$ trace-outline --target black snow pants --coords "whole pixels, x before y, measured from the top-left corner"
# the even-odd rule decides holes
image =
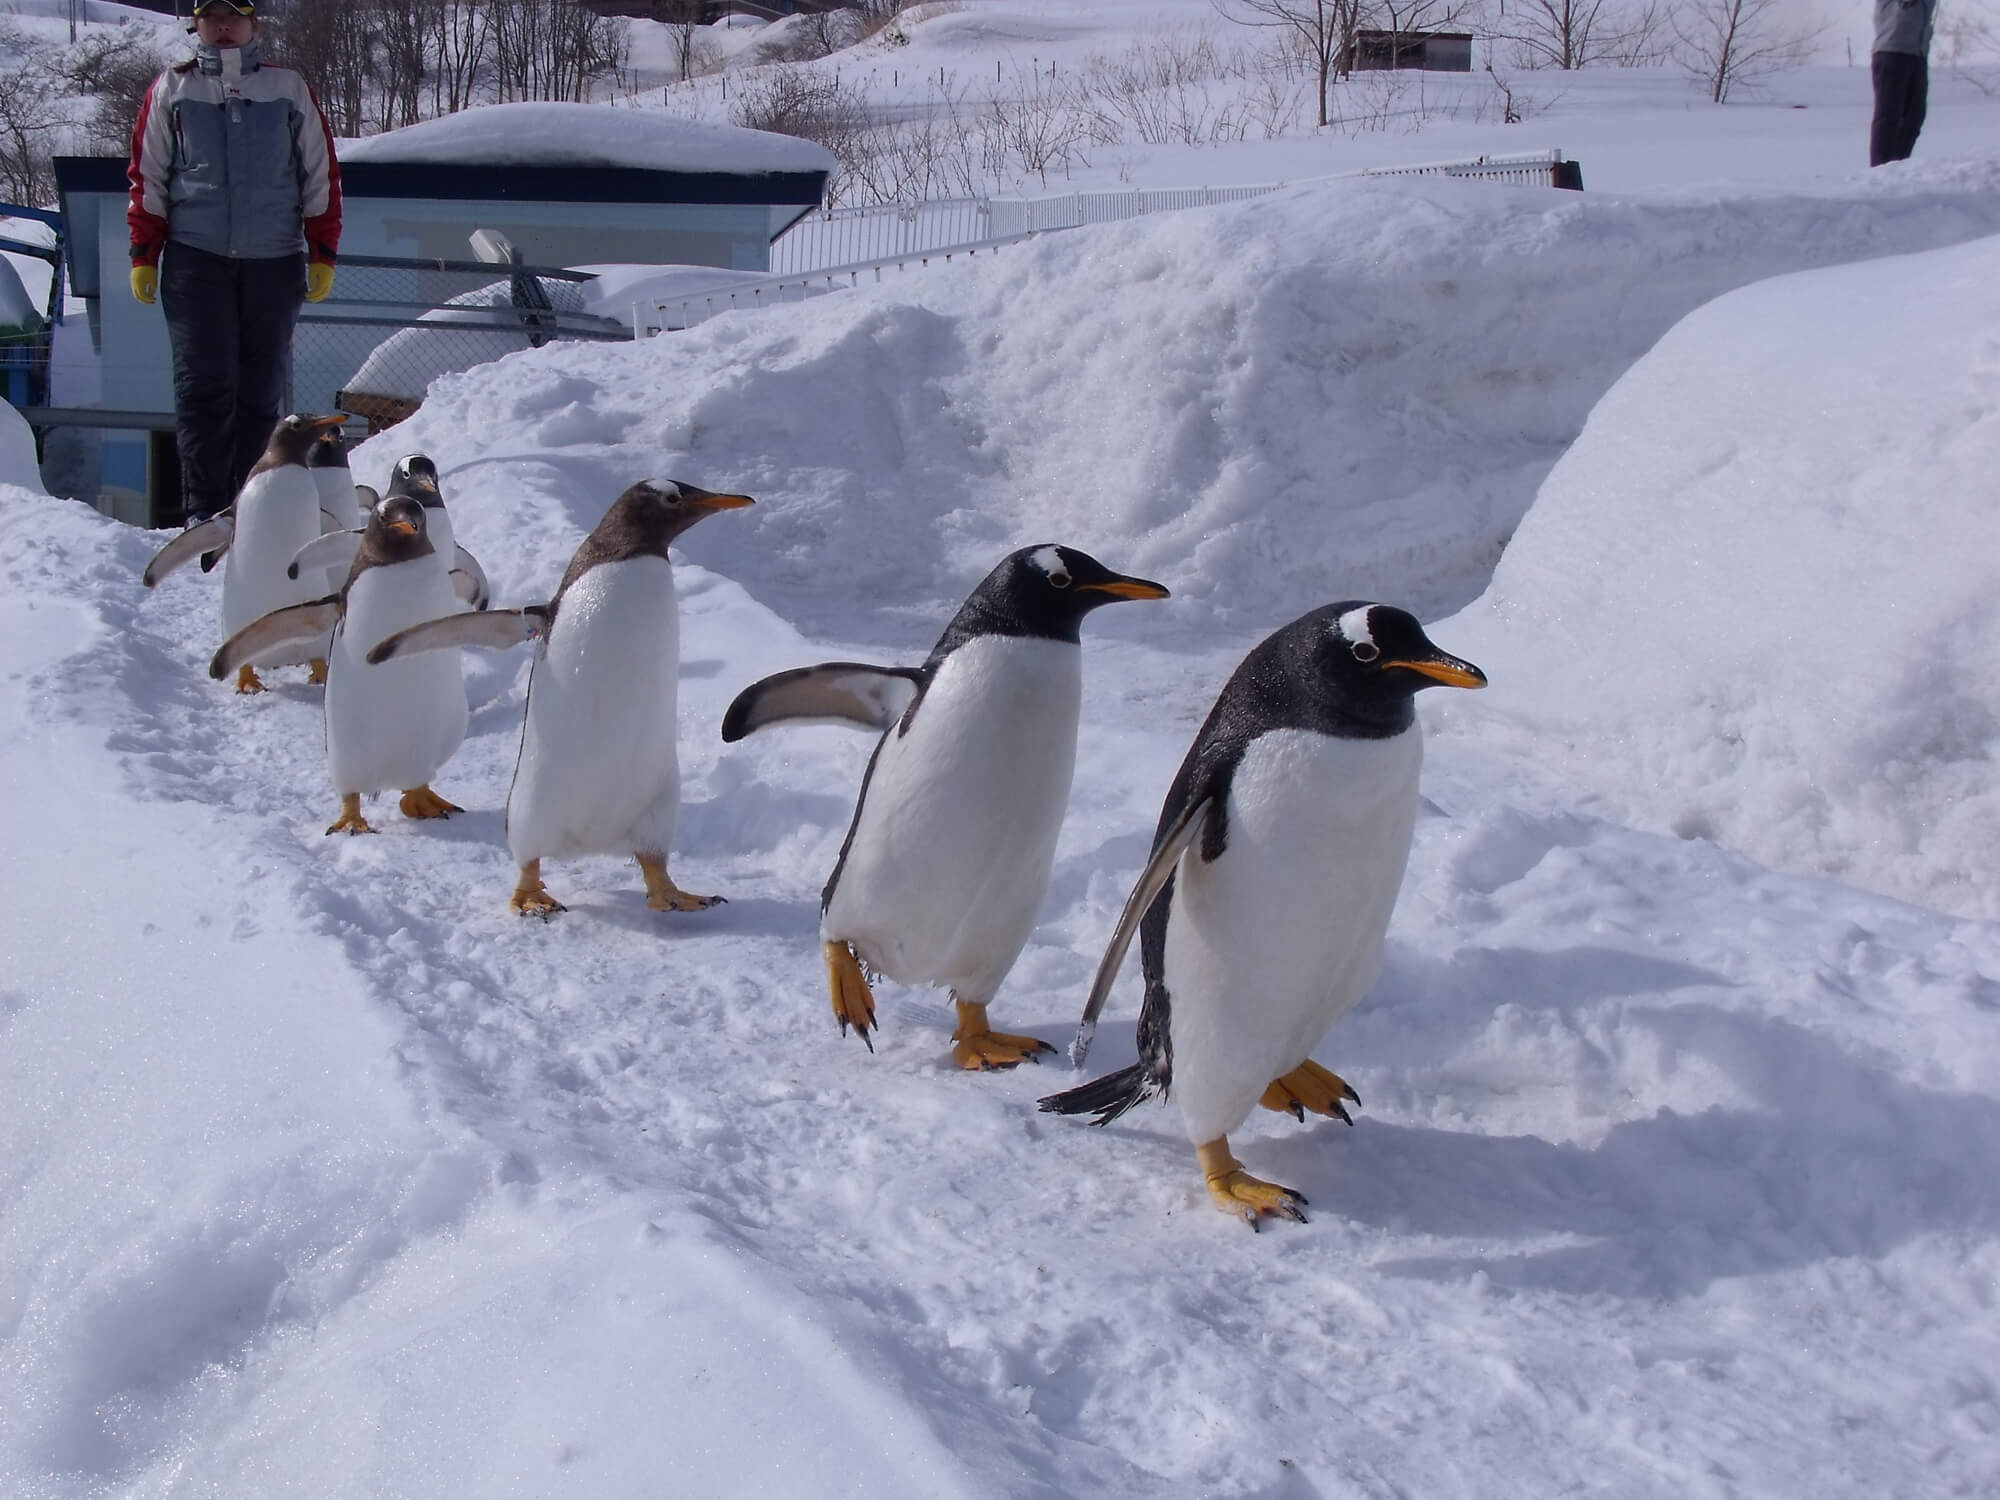
[[[205,519],[230,504],[266,445],[287,404],[293,333],[304,298],[305,253],[275,258],[235,259],[170,241],[162,256],[159,295],[172,347],[177,434],[187,519]]]
[[[1878,166],[1886,162],[1907,159],[1911,154],[1927,114],[1927,58],[1897,51],[1872,53],[1871,66],[1875,102],[1870,141],[1870,166]]]

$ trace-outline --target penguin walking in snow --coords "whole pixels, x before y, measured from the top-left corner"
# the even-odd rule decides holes
[[[1410,848],[1417,808],[1421,742],[1413,695],[1428,686],[1482,687],[1480,669],[1438,650],[1408,612],[1352,600],[1312,611],[1271,635],[1250,652],[1223,689],[1168,791],[1149,858],[1098,969],[1071,1056],[1078,1067],[1135,928],[1140,936],[1145,987],[1136,1064],[1039,1102],[1046,1112],[1094,1115],[1101,1126],[1153,1094],[1171,1091],[1215,1202],[1256,1227],[1262,1213],[1304,1221],[1304,1196],[1245,1173],[1226,1140],[1256,1104],[1304,1119],[1306,1110],[1351,1122],[1342,1101],[1360,1102],[1346,1083],[1307,1055],[1373,982]]]
[[[396,463],[386,495],[413,498],[426,509],[427,532],[436,564],[447,576],[455,597],[466,606],[481,611],[490,605],[490,587],[482,566],[468,550],[456,543],[454,526],[445,506],[435,465],[425,454],[411,454]],[[313,569],[332,569],[337,577],[344,577],[360,547],[363,529],[338,529],[316,539],[293,556],[288,568],[288,577],[310,577]],[[360,528],[365,528],[367,517],[382,498],[366,484],[353,487],[353,502],[361,514]]]
[[[325,707],[328,768],[341,802],[340,816],[326,832],[373,833],[361,810],[361,797],[385,789],[401,790],[401,810],[412,819],[441,818],[462,810],[430,789],[430,780],[460,747],[468,725],[468,702],[455,650],[375,666],[365,658],[369,648],[390,635],[450,610],[454,601],[425,534],[426,509],[413,498],[386,498],[373,514],[341,593],[267,614],[230,638],[214,658],[209,672],[220,679],[241,661],[300,642],[332,637]]]
[[[320,505],[325,515],[327,531],[365,529],[373,498],[365,502],[351,475],[345,438],[341,428],[335,427],[323,432],[311,447],[307,461],[319,493]]]
[[[693,895],[674,884],[667,867],[679,806],[677,689],[680,667],[678,609],[668,545],[707,514],[752,505],[752,499],[661,479],[637,483],[622,494],[577,550],[550,602],[522,608],[450,615],[398,632],[373,647],[367,660],[389,667],[428,651],[469,646],[503,648],[538,637],[519,758],[507,805],[506,836],[520,872],[509,905],[520,913],[548,917],[565,909],[546,889],[539,873],[542,859],[598,853],[632,854],[641,868],[651,910],[693,911],[715,905],[722,897]]]
[[[289,564],[299,549],[323,533],[320,492],[308,466],[312,449],[323,433],[336,430],[346,417],[293,414],[282,419],[232,505],[212,518],[183,532],[152,558],[141,577],[149,589],[196,556],[223,552],[222,630],[229,638],[266,614],[311,599],[323,591],[325,578],[288,572]],[[237,668],[236,691],[247,694],[264,691],[256,664],[277,664],[277,658],[244,657]],[[313,682],[324,682],[326,665],[322,655],[310,656]]]
[[[731,743],[772,722],[792,719],[850,721],[882,734],[867,768],[845,843],[822,897],[820,936],[834,1014],[844,1033],[851,1024],[867,1044],[876,1017],[866,970],[903,982],[948,987],[956,1006],[953,1059],[966,1069],[1007,1068],[1053,1048],[1035,1037],[995,1033],[988,1024],[987,1007],[1029,937],[1048,881],[1073,774],[1081,701],[1080,622],[1089,611],[1118,600],[1165,599],[1169,591],[1155,583],[1114,573],[1083,552],[1053,544],[1021,549],[1004,558],[963,604],[922,666],[914,668],[832,663],[775,674],[742,691],[724,715],[722,734]]]

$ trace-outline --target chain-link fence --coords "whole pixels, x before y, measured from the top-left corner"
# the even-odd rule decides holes
[[[588,273],[550,267],[356,255],[341,258],[332,295],[303,309],[293,346],[293,410],[345,410],[366,418],[374,432],[414,413],[436,378],[558,339],[618,341],[633,337],[627,321],[598,312]]]

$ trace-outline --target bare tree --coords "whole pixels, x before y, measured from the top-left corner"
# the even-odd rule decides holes
[[[625,64],[625,31],[618,23],[594,13],[577,0],[487,0],[492,55],[500,100],[585,100],[596,83],[616,76]]]
[[[0,73],[0,192],[9,201],[33,207],[52,206],[55,196],[51,149],[60,126],[59,87],[45,70],[33,63]]]
[[[52,64],[58,76],[78,93],[95,99],[88,136],[95,149],[122,153],[128,148],[132,130],[145,94],[168,61],[145,34],[134,28],[113,33],[92,33],[78,47],[56,56]]]
[[[1499,18],[1492,36],[1513,44],[1517,64],[1530,68],[1579,69],[1606,62],[1629,64],[1647,60],[1655,53],[1663,19],[1660,0],[1516,0],[1512,14]]]
[[[705,9],[704,0],[654,0],[651,9],[651,17],[667,25],[669,42],[679,81],[686,82],[692,77],[699,47],[699,33]]]
[[[1672,17],[1676,57],[1687,72],[1703,81],[1713,102],[1721,104],[1737,86],[1751,83],[1776,72],[1799,66],[1808,59],[1821,28],[1795,13],[1786,0],[1682,0]]]
[[[455,113],[472,105],[488,55],[489,23],[485,7],[467,0],[442,0],[427,7],[430,32],[425,46],[430,60],[430,105],[433,116]]]
[[[1223,17],[1241,25],[1280,28],[1309,54],[1318,80],[1317,124],[1323,128],[1328,122],[1327,93],[1336,70],[1344,73],[1351,68],[1355,34],[1358,29],[1365,0],[1213,0]]]
[[[445,0],[375,0],[365,11],[365,24],[373,32],[376,43],[371,60],[376,87],[377,119],[383,130],[409,125],[423,118],[423,94],[429,59],[429,42],[434,29],[432,13],[445,8]]]
[[[272,54],[297,70],[315,90],[331,131],[343,137],[364,134],[372,73],[373,32],[369,24],[358,24],[350,7],[335,0],[281,0],[268,19]]]

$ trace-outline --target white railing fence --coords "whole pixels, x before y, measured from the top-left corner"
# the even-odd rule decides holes
[[[988,254],[1042,233],[1134,219],[1155,213],[1248,200],[1295,184],[1276,182],[1222,187],[1098,189],[1018,199],[972,198],[819,210],[805,216],[772,245],[772,273],[687,298],[635,304],[632,314],[635,338],[689,327],[728,310],[776,305],[883,279],[884,274]],[[1364,169],[1301,182],[1370,177],[1443,176],[1542,186],[1564,186],[1562,151],[1553,150]]]

